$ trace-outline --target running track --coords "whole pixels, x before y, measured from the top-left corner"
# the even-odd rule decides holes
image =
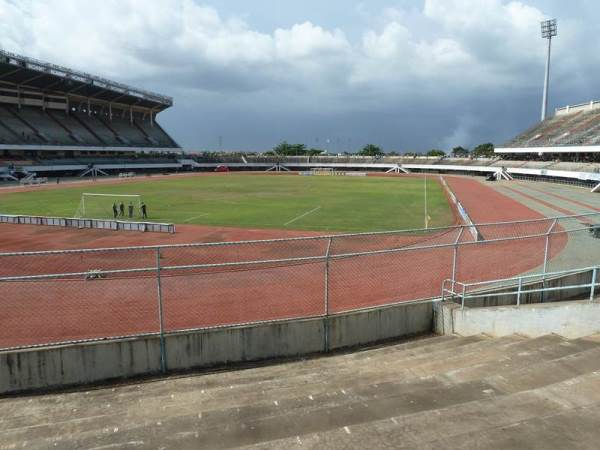
[[[157,285],[154,271],[127,277],[115,276],[87,282],[80,277],[57,280],[8,282],[0,283],[0,348],[157,332]],[[251,268],[241,267],[161,273],[166,331],[271,320],[316,316],[324,314],[325,265],[323,261],[298,264],[265,264]],[[451,276],[453,249],[411,250],[416,245],[450,244],[457,238],[457,231],[430,236],[385,236],[374,238],[345,238],[333,240],[331,256],[350,252],[405,247],[403,252],[331,260],[329,270],[329,300],[332,313],[402,301],[439,296],[442,280]],[[0,224],[1,251],[78,248],[89,248],[193,242],[213,242],[298,236],[299,232],[180,226],[176,235],[135,234],[136,241],[132,243],[132,235],[96,230],[68,230],[46,227]],[[457,279],[461,281],[480,280],[485,267],[485,279],[514,276],[542,265],[545,238],[497,243],[482,242],[461,247],[458,256]],[[155,264],[156,252],[144,250],[124,253],[104,252],[88,255],[62,255],[38,257],[5,257],[0,259],[0,276],[151,267]],[[162,266],[325,255],[327,240],[315,240],[212,248],[165,249],[160,257]],[[476,223],[543,218],[540,214],[474,179],[449,176],[445,179]],[[516,227],[491,226],[480,229],[486,239],[490,239],[545,232],[549,224],[545,221]],[[551,248],[551,258],[566,246],[566,235],[558,235]],[[461,240],[466,242],[470,238],[464,233]]]

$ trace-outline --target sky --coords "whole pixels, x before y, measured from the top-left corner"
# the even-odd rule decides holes
[[[558,18],[559,35],[553,42],[550,108],[600,99],[595,75],[600,68],[600,57],[594,37],[600,27],[600,2],[593,0],[395,0],[307,0],[299,1],[279,0],[0,0],[0,48],[95,74],[175,97],[173,107],[160,114],[158,120],[183,148],[193,151],[266,151],[283,140],[338,152],[358,150],[370,142],[388,151],[423,152],[436,147],[446,151],[458,145],[470,148],[486,141],[501,144],[538,121],[540,116],[546,47],[540,35],[540,20]]]

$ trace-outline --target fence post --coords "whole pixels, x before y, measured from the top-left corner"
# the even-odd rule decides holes
[[[457,258],[458,254],[459,242],[462,236],[464,230],[464,226],[461,226],[459,233],[454,243],[453,263],[452,270],[452,290],[455,291],[455,286],[457,270]]]
[[[333,238],[331,237],[327,240],[327,245],[325,257],[324,289],[324,310],[325,314],[324,323],[324,351],[329,353],[330,347],[330,331],[329,316],[330,312],[329,299],[329,276],[330,256],[330,252],[332,244]]]
[[[549,245],[551,233],[553,229],[556,224],[558,219],[554,219],[551,225],[546,233],[545,247],[544,252],[543,273],[542,278],[542,289],[545,289],[545,281],[547,269],[549,254]],[[545,294],[543,290],[541,293],[541,300],[542,304],[544,301],[544,296]]]
[[[161,372],[165,374],[167,370],[166,355],[166,349],[164,331],[163,301],[161,278],[161,265],[160,261],[161,255],[159,246],[156,249],[156,274],[157,284],[158,306],[159,329],[160,337],[160,356]]]
[[[543,268],[544,280],[547,270],[549,248],[549,244],[551,233],[553,229],[557,222],[557,218],[556,220],[555,218],[550,227],[546,233],[546,237],[544,255],[544,259]]]
[[[465,297],[466,285],[463,284],[462,292],[461,297],[461,309],[464,310],[465,302]]]
[[[592,279],[590,293],[590,302],[593,302],[594,297],[595,293],[595,287],[597,276],[597,267],[594,267],[592,274]]]
[[[518,284],[517,301],[517,306],[520,306],[521,295],[522,291],[522,277],[519,277]]]

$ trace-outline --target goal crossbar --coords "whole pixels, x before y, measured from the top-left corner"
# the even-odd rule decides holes
[[[113,216],[112,212],[113,206],[118,199],[122,204],[124,199],[129,199],[131,203],[135,202],[138,212],[141,208],[142,200],[142,196],[138,194],[118,194],[96,193],[82,193],[80,203],[75,217],[90,218],[108,218]],[[124,215],[119,208],[119,217],[124,217]],[[92,200],[96,197],[96,201]]]
[[[96,196],[115,197],[141,197],[141,195],[137,194],[109,194],[91,193],[82,193],[82,196]]]

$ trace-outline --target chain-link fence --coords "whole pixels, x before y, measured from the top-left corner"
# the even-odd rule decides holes
[[[438,298],[444,279],[468,283],[499,279],[524,274],[537,274],[599,264],[600,252],[600,213],[514,222],[457,226],[442,228],[240,242],[0,254],[0,349],[145,335],[283,320],[320,317],[399,302]]]

